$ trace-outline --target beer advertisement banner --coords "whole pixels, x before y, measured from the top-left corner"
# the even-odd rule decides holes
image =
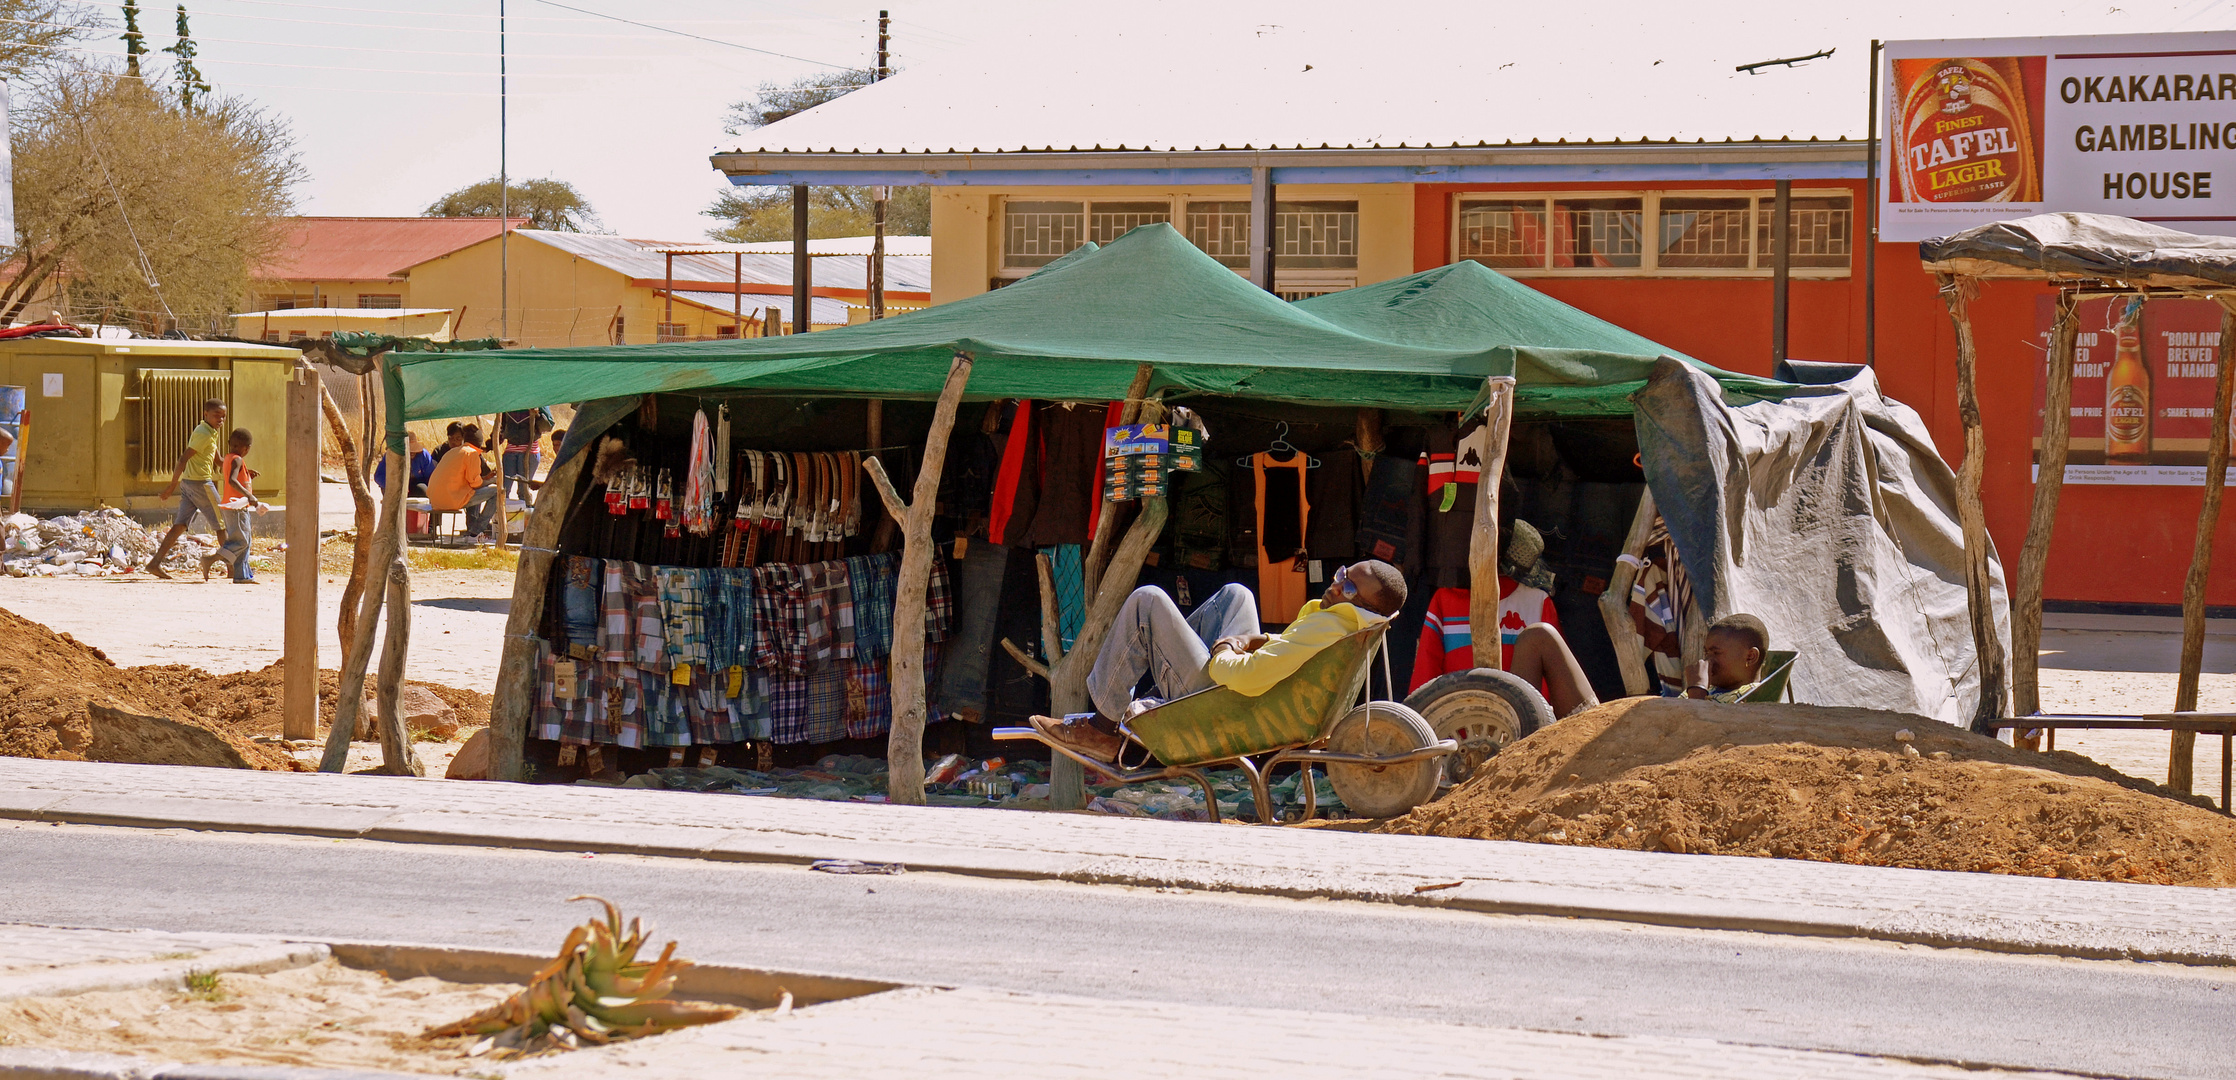
[[[2119,215],[2197,233],[2236,235],[2236,32],[2184,34],[1888,42],[1882,54],[1883,112],[1879,239],[1913,243],[1995,221],[2048,212],[2086,212]]]
[[[2068,484],[2201,486],[2212,420],[2215,368],[2220,331],[2220,307],[2209,300],[2155,300],[2147,302],[2110,298],[2083,301],[2078,308],[2080,328],[2076,343],[2066,478]],[[2054,299],[2046,295],[2038,300],[2033,459],[2039,465]]]

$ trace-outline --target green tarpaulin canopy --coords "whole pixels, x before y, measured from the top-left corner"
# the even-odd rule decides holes
[[[1113,400],[1124,397],[1139,364],[1155,365],[1155,383],[1173,398],[1204,394],[1312,405],[1381,407],[1422,411],[1456,411],[1473,399],[1488,374],[1510,370],[1511,357],[1483,344],[1407,345],[1340,327],[1254,287],[1163,224],[1141,227],[1098,249],[1091,244],[1007,288],[875,322],[804,335],[672,344],[516,350],[470,355],[418,354],[396,357],[407,419],[441,418],[656,392],[734,392],[935,399],[955,351],[975,357],[969,397]]]
[[[1709,374],[1724,388],[1729,405],[1788,396],[1796,388],[1778,381],[1723,371],[1596,317],[1476,263],[1465,261],[1403,277],[1297,301],[1295,306],[1345,329],[1391,343],[1437,348],[1492,345],[1493,367],[1512,370],[1517,378],[1516,419],[1626,417],[1633,414],[1630,395],[1641,388],[1658,357],[1672,356]]]

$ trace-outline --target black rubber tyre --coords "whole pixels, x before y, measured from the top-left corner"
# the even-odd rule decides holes
[[[1438,739],[1453,739],[1461,745],[1459,751],[1445,759],[1445,779],[1454,785],[1468,779],[1481,764],[1512,743],[1555,721],[1552,710],[1537,690],[1510,673],[1489,667],[1445,674],[1419,687],[1405,702],[1423,716]]]
[[[1379,818],[1400,816],[1434,796],[1442,770],[1440,758],[1377,766],[1331,763],[1325,766],[1331,785],[1351,815]],[[1342,753],[1377,756],[1401,754],[1432,745],[1436,740],[1426,721],[1410,708],[1396,702],[1372,701],[1356,706],[1330,728],[1327,749]]]

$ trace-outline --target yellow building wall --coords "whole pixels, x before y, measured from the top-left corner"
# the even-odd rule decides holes
[[[1142,186],[1106,186],[1102,187],[933,188],[932,204],[932,303],[943,303],[988,291],[1002,269],[1001,203],[1006,199],[1075,201],[1191,199],[1225,201],[1248,201],[1247,186],[1160,187]],[[1284,185],[1275,189],[1278,201],[1357,201],[1360,215],[1357,283],[1362,285],[1413,273],[1414,196],[1411,184],[1370,185]]]
[[[426,306],[413,303],[409,282],[384,279],[364,280],[289,280],[256,283],[245,308],[254,311],[273,310],[280,298],[293,298],[295,307],[325,307],[358,308],[361,294],[401,296],[400,307]]]

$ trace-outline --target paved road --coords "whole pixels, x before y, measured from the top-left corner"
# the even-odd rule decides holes
[[[689,956],[736,964],[1101,997],[1293,1008],[1590,1033],[1667,1035],[2121,1076],[2236,1076],[2235,971],[2026,957],[1881,944],[1460,913],[1417,908],[946,876],[845,877],[780,866],[4,822],[0,826],[0,919],[75,925],[280,934],[542,950],[586,912],[560,901],[575,892],[602,893],[683,940]]]

